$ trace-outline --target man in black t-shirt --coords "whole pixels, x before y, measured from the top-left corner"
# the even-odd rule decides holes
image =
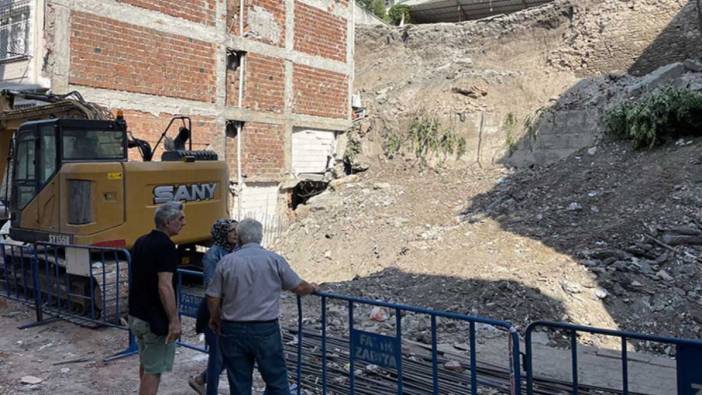
[[[181,325],[178,317],[175,290],[175,274],[178,261],[178,253],[171,237],[177,235],[185,224],[185,218],[182,204],[177,202],[169,202],[157,207],[155,214],[155,222],[156,228],[136,241],[132,250],[132,275],[129,292],[129,326],[137,340],[140,358],[140,380],[139,395],[148,395],[157,394],[161,373],[172,370],[175,351],[175,342],[181,333]]]

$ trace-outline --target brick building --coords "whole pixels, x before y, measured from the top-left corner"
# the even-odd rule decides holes
[[[279,192],[281,183],[305,173],[322,173],[335,153],[337,136],[351,125],[350,94],[353,75],[353,5],[344,0],[0,0],[0,79],[3,87],[36,86],[62,94],[76,89],[88,100],[114,109],[123,109],[133,134],[154,144],[172,115],[180,114],[192,117],[194,143],[200,149],[210,146],[229,162],[234,217],[255,212],[258,216],[279,214],[284,206]]]

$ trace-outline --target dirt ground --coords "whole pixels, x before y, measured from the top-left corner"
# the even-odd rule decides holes
[[[112,328],[88,329],[62,320],[32,328],[21,330],[17,326],[33,322],[34,312],[25,305],[0,299],[0,371],[0,394],[32,393],[37,394],[88,394],[97,392],[107,394],[134,394],[138,387],[138,357],[134,356],[107,363],[102,362],[104,358],[122,350],[127,346],[127,332]],[[163,375],[160,394],[193,394],[187,383],[187,378],[205,367],[206,355],[179,346],[173,373]],[[22,384],[22,378],[26,376],[33,376],[42,380],[37,384]]]

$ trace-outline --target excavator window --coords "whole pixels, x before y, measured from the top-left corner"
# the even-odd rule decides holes
[[[56,132],[54,125],[40,126],[38,130],[34,127],[19,131],[17,138],[16,165],[15,179],[17,202],[18,207],[24,207],[34,196],[37,190],[47,182],[55,173],[58,167],[57,155]]]
[[[16,212],[23,209],[51,179],[59,170],[61,163],[68,162],[112,161],[127,161],[127,143],[125,130],[113,121],[104,121],[60,119],[41,121],[32,121],[21,125],[16,135],[14,162],[13,194],[10,208]]]
[[[56,132],[52,124],[51,126],[42,126],[39,131],[40,137],[39,143],[41,155],[38,156],[38,173],[39,184],[42,185],[46,183],[53,175],[56,171],[58,166],[57,155]]]
[[[21,208],[25,206],[32,198],[35,194],[36,188],[35,165],[37,139],[33,131],[21,134],[17,137],[16,164],[14,185],[16,189],[15,198],[16,196],[16,206]]]
[[[62,132],[62,143],[63,149],[62,156],[64,160],[109,160],[122,159],[124,155],[124,133],[119,130],[99,130],[77,129],[64,129]]]

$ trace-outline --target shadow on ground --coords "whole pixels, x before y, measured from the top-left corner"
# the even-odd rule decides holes
[[[602,298],[610,314],[621,328],[649,333],[688,337],[702,336],[702,276],[698,259],[700,252],[694,245],[682,245],[674,248],[661,242],[662,236],[672,228],[702,236],[702,139],[694,138],[670,141],[653,150],[635,151],[628,142],[600,142],[602,128],[600,120],[605,108],[621,94],[639,94],[648,87],[625,91],[632,84],[631,77],[610,75],[583,80],[559,97],[555,104],[541,113],[533,123],[533,129],[518,142],[512,155],[503,158],[503,162],[528,166],[501,181],[490,191],[477,196],[469,202],[461,216],[472,223],[487,217],[498,221],[505,230],[537,240],[561,253],[567,254],[596,274],[598,284],[607,292]],[[681,37],[681,25],[693,23],[694,5],[692,0],[631,67],[631,72],[647,72],[660,65],[700,54],[699,42],[691,42],[690,36]],[[656,58],[660,53],[670,53],[670,58]]]

